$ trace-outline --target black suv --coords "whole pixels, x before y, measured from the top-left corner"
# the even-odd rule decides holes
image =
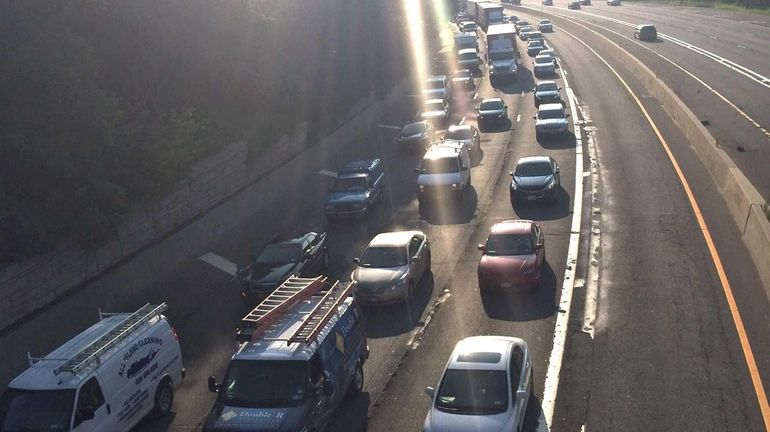
[[[325,206],[325,213],[328,218],[344,216],[366,216],[370,210],[383,197],[384,179],[384,173],[381,160],[376,158],[369,160],[358,160],[347,163],[338,173],[328,193]]]
[[[250,265],[239,270],[238,275],[242,277],[241,297],[249,303],[253,303],[266,297],[291,276],[306,277],[313,277],[323,274],[329,267],[329,254],[326,233],[309,232],[297,237],[287,238],[275,238],[263,248],[257,256],[252,256]]]

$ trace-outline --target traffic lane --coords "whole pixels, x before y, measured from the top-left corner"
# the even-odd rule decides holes
[[[535,373],[535,396],[530,400],[525,430],[535,430],[539,413],[539,400],[552,338],[555,308],[558,303],[558,288],[563,277],[571,221],[567,211],[559,219],[553,219],[552,212],[562,204],[535,203],[514,212],[509,201],[509,177],[506,172],[513,169],[518,158],[531,155],[548,154],[562,161],[564,201],[570,202],[568,190],[574,190],[574,138],[567,137],[561,138],[572,142],[572,149],[567,144],[563,150],[547,150],[534,139],[534,120],[524,114],[519,122],[514,121],[510,147],[496,150],[509,152],[505,167],[500,171],[494,194],[494,198],[470,240],[464,247],[463,258],[458,264],[446,289],[444,300],[416,350],[411,351],[369,422],[367,430],[414,430],[420,427],[430,407],[430,402],[423,392],[425,386],[435,386],[451,351],[457,341],[467,336],[489,334],[511,335],[523,338],[529,342]],[[492,224],[500,221],[526,217],[540,222],[546,236],[546,246],[549,258],[543,271],[541,288],[532,291],[480,295],[476,271],[480,254],[475,245],[485,242]],[[519,111],[524,112],[535,109],[531,98],[519,98]]]
[[[646,23],[654,24],[660,32],[695,45],[748,67],[766,76],[770,76],[770,67],[762,60],[770,54],[770,42],[767,38],[768,29],[766,16],[757,14],[743,14],[734,18],[716,17],[694,12],[700,9],[661,5],[651,7],[644,5],[625,3],[620,7],[607,6],[604,2],[596,1],[593,6],[583,8],[579,11],[569,11],[564,7],[544,8],[544,10],[558,10],[586,19],[609,22],[593,15],[624,21],[634,25]],[[633,35],[633,27],[621,26],[627,34]],[[530,6],[539,7],[538,3],[524,3]],[[691,55],[697,55],[690,50]]]
[[[610,32],[591,27],[622,46],[652,69],[660,78],[664,80],[708,127],[723,149],[731,158],[763,196],[770,197],[770,172],[766,169],[770,159],[770,137],[747,120],[743,115],[681,70],[649,50],[649,44],[630,41]],[[746,79],[736,78],[734,73],[726,68],[721,67],[714,68],[713,63],[701,56],[688,55],[685,49],[665,42],[650,49],[663,53],[664,49],[657,49],[659,45],[668,45],[669,51],[676,51],[676,54],[666,53],[665,55],[693,73],[725,97],[739,105],[740,109],[761,125],[770,128],[770,111],[765,109],[765,91],[758,91],[759,85]],[[570,31],[582,37],[591,37],[590,33],[581,27],[572,25]],[[555,23],[570,25],[566,21],[560,18],[554,18]]]
[[[590,430],[636,430],[641,423],[647,428],[660,430],[716,428],[720,430],[758,430],[756,402],[752,403],[752,388],[742,354],[709,253],[672,167],[651,129],[639,115],[639,110],[617,81],[580,43],[557,31],[551,41],[571,68],[571,77],[579,97],[590,109],[590,121],[598,150],[603,186],[603,204],[601,208],[601,245],[599,298],[594,340],[580,332],[582,311],[578,311],[572,324],[565,363],[571,366],[563,371],[555,418],[568,420],[556,424],[558,430],[573,430],[585,423]],[[686,150],[688,145],[664,114],[655,120],[670,125],[664,131],[669,141]],[[644,92],[640,92],[642,100],[653,110],[655,102]],[[612,63],[625,76],[629,75],[623,66]],[[633,88],[641,88],[632,76]],[[736,253],[732,248],[721,253]]]

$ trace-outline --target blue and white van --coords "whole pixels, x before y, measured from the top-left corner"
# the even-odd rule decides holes
[[[361,393],[363,386],[363,366],[368,356],[368,347],[361,312],[351,295],[351,285],[329,284],[324,277],[312,278],[290,278],[242,320],[238,338],[242,343],[232,357],[223,381],[219,384],[214,377],[209,378],[209,389],[219,395],[205,423],[204,431],[214,432],[239,431],[321,431],[343,399]]]

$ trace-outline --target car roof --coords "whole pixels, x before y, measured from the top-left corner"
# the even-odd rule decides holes
[[[510,353],[514,345],[519,345],[526,351],[526,342],[519,338],[498,336],[476,336],[463,339],[456,344],[446,369],[483,370],[500,370],[504,371],[508,369]],[[488,353],[499,354],[499,360],[495,363],[483,361],[474,362],[472,361],[459,361],[462,357],[475,353]]]
[[[541,104],[538,109],[540,111],[556,110],[557,109],[562,110],[565,108],[559,103],[550,103],[548,104]]]
[[[373,169],[381,161],[376,158],[374,159],[365,159],[349,161],[339,170],[339,174],[360,173],[366,173]]]
[[[425,234],[421,231],[414,230],[412,231],[404,231],[380,233],[373,238],[369,243],[369,247],[376,246],[374,247],[385,246],[395,246],[399,247],[408,245],[408,244],[413,236],[419,234],[424,236]]]
[[[471,53],[476,54],[477,52],[475,48],[465,48],[458,51],[458,54]]]
[[[539,39],[535,39],[533,40],[529,40],[528,42],[528,46],[531,45],[543,45],[543,41]]]
[[[502,98],[486,98],[482,100],[481,103],[488,102],[503,102]]]
[[[296,342],[288,343],[287,341],[303,323],[303,318],[314,309],[320,300],[322,296],[314,296],[309,299],[301,302],[288,310],[275,324],[271,326],[259,337],[252,341],[242,343],[231,359],[236,360],[309,360],[318,348],[318,344],[323,342],[337,323],[340,317],[347,312],[353,301],[352,297],[347,298],[340,306],[337,313],[327,322],[319,333],[315,341],[308,344]]]
[[[448,127],[447,132],[452,132],[466,130],[471,130],[471,125],[467,124],[462,124],[460,125],[452,125]]]
[[[517,162],[517,166],[522,165],[524,165],[532,163],[539,163],[546,162],[550,163],[551,159],[549,156],[530,156],[528,157],[524,157],[520,158]]]
[[[450,158],[454,158],[466,147],[461,142],[451,141],[452,140],[433,145],[427,149],[423,159],[432,160]]]
[[[297,243],[301,242],[302,238],[303,238],[309,234],[317,234],[316,232],[312,232],[289,234],[279,234],[273,237],[267,245],[278,244],[288,244]]]
[[[538,85],[545,84],[556,85],[558,86],[556,82],[552,80],[543,80],[538,82],[537,81],[536,88]]]
[[[36,362],[9,383],[9,387],[17,389],[37,390],[54,389],[73,389],[78,387],[79,383],[92,374],[99,367],[89,367],[77,374],[66,372],[60,372],[57,376],[56,369],[64,364],[90,345],[121,325],[130,314],[117,314],[102,319],[68,341],[40,360]],[[143,324],[131,332],[132,335],[108,350],[100,358],[101,364],[105,364],[113,356],[121,352],[128,346],[135,343],[137,338],[141,336],[161,321],[165,322],[165,317],[158,316]]]
[[[530,220],[507,220],[500,222],[496,223],[491,227],[490,231],[490,235],[495,234],[527,234],[531,231],[531,227],[534,222]]]
[[[536,60],[540,58],[541,59],[546,58],[550,61],[553,61],[553,59],[550,55],[546,54],[539,54],[535,57],[535,61]]]
[[[540,18],[539,23],[548,23],[551,21],[548,19],[541,19]]]

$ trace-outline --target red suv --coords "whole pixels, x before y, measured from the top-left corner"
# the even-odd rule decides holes
[[[511,220],[498,223],[492,226],[491,231],[486,243],[478,246],[483,253],[478,266],[478,276],[479,286],[482,291],[494,288],[508,289],[523,288],[535,288],[539,286],[541,270],[545,260],[544,236],[539,225],[529,220]]]

